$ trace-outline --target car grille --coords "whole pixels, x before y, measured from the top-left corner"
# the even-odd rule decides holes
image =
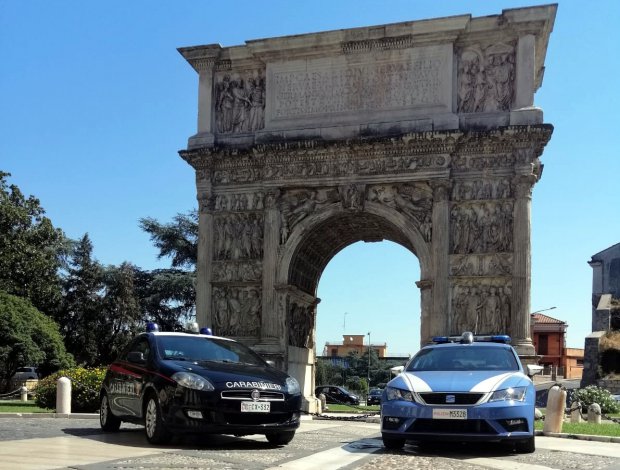
[[[221,391],[221,399],[234,400],[253,400],[252,395],[251,397],[252,390],[233,390],[229,391]],[[263,401],[284,401],[284,394],[280,392],[268,391],[263,391],[259,391],[259,396],[258,400]]]
[[[461,434],[498,434],[485,420],[444,420],[422,419],[418,419],[408,428],[408,432],[425,433]]]
[[[426,404],[431,405],[474,405],[485,395],[481,393],[419,393],[419,395]],[[448,396],[454,397],[454,401],[447,402],[446,398]]]

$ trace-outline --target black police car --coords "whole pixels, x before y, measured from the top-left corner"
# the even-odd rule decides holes
[[[147,440],[154,445],[168,442],[175,433],[207,433],[240,435],[263,434],[272,445],[284,445],[290,442],[300,424],[301,393],[298,381],[269,364],[249,348],[231,339],[202,334],[148,331],[137,336],[108,369],[100,393],[100,424],[103,431],[117,431],[122,421],[144,424]]]

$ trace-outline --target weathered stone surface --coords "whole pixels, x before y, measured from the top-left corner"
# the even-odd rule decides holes
[[[195,170],[200,209],[197,296],[198,322],[212,326],[216,333],[239,337],[298,377],[306,394],[313,390],[312,360],[306,352],[313,350],[318,282],[325,266],[340,250],[353,242],[391,240],[411,250],[420,259],[421,319],[422,343],[437,335],[471,330],[480,333],[509,333],[521,355],[534,354],[529,332],[530,294],[530,209],[532,188],[541,175],[540,157],[553,129],[542,121],[542,110],[534,106],[534,91],[541,85],[544,57],[556,10],[554,5],[503,11],[501,15],[479,18],[463,16],[260,40],[229,48],[212,45],[179,49],[200,75],[198,132],[180,154]]]

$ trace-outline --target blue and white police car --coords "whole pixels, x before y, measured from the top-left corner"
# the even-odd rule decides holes
[[[263,359],[251,349],[236,341],[211,335],[209,331],[191,333],[161,332],[152,323],[147,331],[134,338],[116,361],[109,366],[100,391],[100,426],[106,432],[118,431],[122,421],[144,425],[147,439],[154,444],[166,443],[177,433],[208,433],[240,435],[263,434],[272,445],[284,445],[290,442],[300,424],[301,393],[298,382]]]
[[[381,408],[381,430],[384,446],[389,449],[401,449],[408,440],[421,442],[450,440],[455,441],[486,441],[491,442],[512,441],[518,453],[530,453],[535,451],[534,417],[535,413],[535,388],[531,379],[526,375],[516,352],[509,344],[510,338],[504,335],[488,336],[475,336],[467,331],[462,336],[433,338],[435,344],[423,347],[407,364],[399,375],[388,383],[383,394]]]

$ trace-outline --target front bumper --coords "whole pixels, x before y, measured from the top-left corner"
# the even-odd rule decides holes
[[[489,403],[473,406],[431,406],[397,400],[381,402],[381,431],[383,436],[393,438],[402,438],[416,441],[439,440],[466,441],[492,441],[521,440],[534,436],[534,403],[522,402],[499,402]],[[433,417],[433,409],[467,409],[467,419],[437,419]]]
[[[301,395],[284,395],[283,399],[275,401],[261,400],[270,402],[270,409],[269,413],[249,412],[241,412],[241,404],[243,400],[222,398],[220,391],[203,392],[181,388],[178,388],[174,395],[169,399],[162,402],[162,410],[166,427],[174,432],[185,433],[204,433],[241,435],[250,434],[265,434],[271,432],[296,430],[300,424]]]

